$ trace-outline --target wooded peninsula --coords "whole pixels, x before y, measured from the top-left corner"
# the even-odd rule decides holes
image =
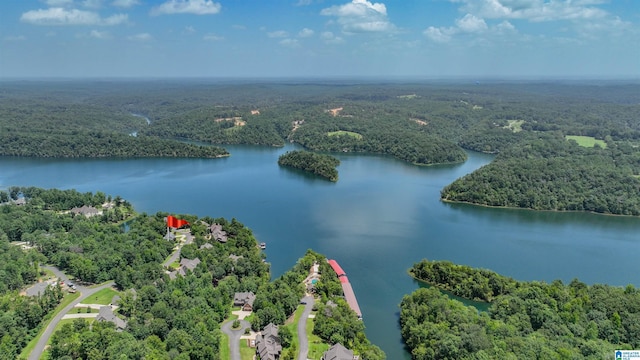
[[[364,324],[346,303],[339,280],[323,256],[310,250],[288,271],[272,282],[268,264],[251,231],[235,219],[175,215],[180,219],[180,229],[168,227],[168,213],[138,214],[126,200],[101,193],[80,193],[74,190],[48,190],[32,187],[11,187],[8,192],[0,191],[0,359],[26,359],[44,329],[55,314],[80,295],[68,282],[61,283],[40,265],[51,264],[63,272],[85,291],[93,284],[114,284],[103,304],[115,312],[107,321],[97,321],[88,304],[81,308],[89,316],[62,321],[53,336],[47,354],[53,359],[109,359],[125,357],[129,359],[228,359],[230,340],[220,327],[238,317],[231,312],[240,310],[237,301],[250,293],[250,315],[244,319],[247,335],[271,325],[278,327],[279,359],[298,359],[298,324],[286,320],[301,315],[305,306],[312,306],[313,319],[307,319],[308,336],[315,336],[309,351],[317,359],[332,345],[339,343],[363,359],[384,360],[386,355],[365,337]],[[39,280],[45,285],[41,293],[25,294],[19,291]],[[318,270],[313,284],[304,284],[315,264]],[[315,303],[300,305],[306,291]],[[176,251],[178,255],[173,262],[166,263]]]
[[[640,349],[640,291],[630,284],[626,288],[597,284],[589,286],[576,279],[566,286],[559,279],[549,284],[542,282],[520,282],[485,269],[477,269],[444,261],[422,261],[411,267],[410,274],[415,278],[430,284],[431,288],[421,288],[402,299],[400,318],[402,336],[415,360],[442,359],[604,359],[612,357],[616,349]],[[443,289],[463,298],[490,301],[488,311],[480,311],[448,296],[438,289]]]

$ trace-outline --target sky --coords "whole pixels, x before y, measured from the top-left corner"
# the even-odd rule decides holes
[[[403,77],[415,78],[640,78],[640,0],[384,0],[380,2],[365,0],[1,0],[0,5],[0,78],[48,77],[75,78],[118,77],[275,78]]]

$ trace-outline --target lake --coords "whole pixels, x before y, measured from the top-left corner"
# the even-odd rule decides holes
[[[340,154],[339,182],[333,183],[278,166],[277,157],[296,146],[288,145],[284,148],[225,146],[232,155],[222,159],[60,159],[0,158],[0,188],[16,185],[50,188],[74,188],[80,191],[100,191],[129,200],[139,212],[154,213],[158,211],[216,217],[236,218],[252,229],[259,241],[268,243],[266,251],[274,277],[284,273],[309,247],[337,260],[348,275],[360,304],[369,338],[385,351],[389,359],[410,359],[409,354],[403,349],[398,322],[398,306],[403,296],[418,288],[419,284],[407,276],[407,269],[422,258],[443,259],[476,267],[483,267],[520,280],[569,281],[576,277],[585,282],[640,286],[640,219],[579,213],[538,212],[523,210],[496,209],[440,202],[438,193],[448,183],[490,162],[493,156],[469,152],[469,161],[459,165],[417,167],[386,157],[363,155]]]

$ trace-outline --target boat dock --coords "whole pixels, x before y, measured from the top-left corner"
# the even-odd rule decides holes
[[[355,312],[359,319],[362,319],[362,313],[358,304],[355,294],[346,274],[337,262],[336,260],[328,259],[327,261],[336,273],[336,274],[340,281],[342,286],[345,299],[350,308]]]

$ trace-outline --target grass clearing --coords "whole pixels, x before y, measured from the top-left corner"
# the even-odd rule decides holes
[[[19,359],[27,359],[30,354],[39,340],[52,318],[54,317],[63,309],[68,305],[79,297],[80,297],[80,293],[75,293],[73,294],[66,294],[61,303],[47,316],[46,320],[42,323],[41,328],[37,335],[32,339],[22,351],[20,355],[19,354]]]
[[[567,140],[572,140],[576,141],[579,146],[586,147],[593,147],[597,144],[598,145],[602,148],[606,148],[607,146],[606,142],[604,142],[604,140],[595,139],[594,137],[586,136],[580,136],[568,135],[564,137]]]
[[[526,121],[522,120],[507,120],[508,124],[503,128],[509,129],[514,133],[522,131],[522,124]]]
[[[322,341],[317,335],[313,334],[314,320],[313,318],[308,318],[306,325],[306,331],[308,339],[309,345],[308,359],[319,360],[324,353],[324,352],[328,350],[330,346]],[[312,314],[316,314],[313,311]]]
[[[409,94],[407,95],[403,95],[397,96],[397,98],[404,99],[412,99],[419,98],[419,96],[415,94]]]
[[[113,297],[120,294],[119,292],[111,288],[106,288],[97,292],[88,298],[84,299],[81,304],[96,304],[107,305],[111,304]]]
[[[230,343],[228,335],[221,333],[220,348],[220,359],[223,360],[230,360]]]
[[[100,310],[91,308],[90,308],[88,313],[87,311],[87,307],[76,307],[74,308],[67,313],[70,314],[78,314],[95,313],[99,313],[99,311]]]
[[[248,346],[247,341],[246,339],[241,339],[240,342],[240,356],[242,360],[252,360],[255,353],[255,349]]]
[[[355,132],[345,131],[339,130],[341,131],[337,131],[329,132],[326,134],[331,137],[334,136],[349,136],[354,138],[358,140],[360,140],[364,137],[360,134]]]

